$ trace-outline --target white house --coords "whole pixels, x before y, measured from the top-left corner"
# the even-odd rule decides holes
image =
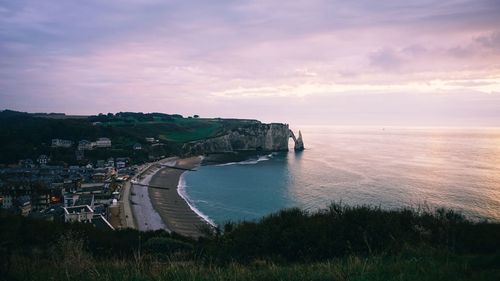
[[[107,147],[111,147],[112,143],[111,145],[111,140],[108,138],[102,137],[104,138],[99,138],[95,143],[97,147],[103,148]]]
[[[41,165],[47,165],[50,160],[50,158],[46,155],[40,155],[37,160],[37,162]]]
[[[65,222],[82,222],[91,223],[94,213],[90,206],[86,205],[81,205],[79,206],[67,207],[63,207],[64,211],[64,216]]]
[[[57,147],[68,148],[72,146],[73,142],[69,140],[59,139],[52,139],[52,147],[57,148]]]
[[[78,150],[92,150],[93,148],[93,143],[87,140],[81,140],[80,142],[79,140],[78,146]]]
[[[116,163],[116,167],[117,169],[121,169],[126,167],[126,162],[124,161],[117,161]]]

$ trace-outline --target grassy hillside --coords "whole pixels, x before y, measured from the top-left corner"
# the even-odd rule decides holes
[[[281,211],[255,222],[245,222],[230,224],[198,241],[160,231],[141,233],[133,230],[103,231],[81,224],[65,225],[14,217],[0,216],[0,273],[8,279],[17,280],[291,280],[500,280],[500,223],[471,222],[456,213],[441,210],[433,213],[406,210],[388,211],[365,207],[354,208],[332,205],[329,209],[314,213],[308,213],[295,209]]]
[[[378,280],[383,281],[428,281],[443,280],[464,281],[468,280],[487,281],[497,281],[500,276],[491,258],[486,259],[475,256],[461,256],[439,253],[412,252],[401,256],[388,257],[384,256],[374,256],[366,257],[352,256],[321,262],[293,264],[282,264],[259,262],[250,265],[232,264],[224,266],[216,265],[209,265],[196,262],[169,262],[137,257],[129,259],[92,259],[85,255],[81,256],[72,256],[65,260],[59,259],[34,263],[28,259],[20,258],[16,259],[16,267],[22,268],[16,274],[7,276],[5,280],[97,280],[101,281],[114,280],[139,280],[143,281],[150,280],[181,281],[189,280],[216,281],[251,281],[281,280],[292,281],[345,281],[349,280],[358,281]]]
[[[110,149],[101,149],[91,152],[86,152],[86,157],[92,160],[101,159],[108,157],[130,157],[146,161],[148,152],[160,155],[177,154],[182,143],[216,136],[235,126],[244,125],[248,120],[209,119],[199,118],[184,118],[179,115],[171,115],[159,113],[122,113],[92,116],[68,116],[61,114],[31,114],[6,110],[0,112],[0,164],[11,164],[16,163],[21,159],[35,159],[42,154],[50,155],[53,161],[63,161],[69,163],[75,163],[75,145],[70,149],[51,149],[51,140],[57,138],[69,140],[76,142],[84,139],[91,141],[101,137],[109,137],[112,141],[114,146]],[[157,139],[163,144],[158,152],[149,149],[145,140],[149,136]],[[136,142],[145,145],[145,151],[141,153],[132,151],[132,147]]]

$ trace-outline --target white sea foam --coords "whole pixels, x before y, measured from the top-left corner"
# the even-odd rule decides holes
[[[254,165],[259,163],[260,162],[270,160],[273,156],[273,154],[268,154],[270,155],[263,156],[259,156],[259,158],[257,159],[250,159],[238,162],[232,162],[215,165],[216,166],[221,166],[240,165]]]
[[[186,184],[185,177],[187,172],[183,172],[185,173],[182,173],[179,179],[179,181],[177,189],[179,196],[183,198],[190,208],[193,211],[200,217],[208,223],[214,227],[216,227],[217,226],[213,220],[203,213],[198,209],[196,207],[192,201],[187,194],[186,189]]]

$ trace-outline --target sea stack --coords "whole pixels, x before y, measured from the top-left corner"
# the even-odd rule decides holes
[[[299,129],[299,134],[297,140],[296,138],[294,150],[297,151],[303,151],[304,149],[304,145],[301,132]]]

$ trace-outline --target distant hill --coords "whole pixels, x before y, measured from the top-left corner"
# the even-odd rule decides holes
[[[8,110],[0,111],[0,164],[13,164],[22,159],[35,159],[42,154],[50,155],[53,161],[60,161],[70,164],[76,163],[75,152],[78,141],[83,140],[92,141],[102,137],[106,137],[112,139],[112,147],[108,149],[102,149],[86,152],[86,159],[90,160],[103,159],[107,157],[131,157],[139,162],[147,160],[150,155],[157,156],[164,156],[178,153],[183,143],[217,136],[233,128],[261,122],[254,120],[184,117],[177,114],[120,112],[115,114],[110,113],[90,116],[73,116],[62,113],[27,113]],[[61,139],[73,141],[73,148],[51,148],[51,139]],[[133,151],[132,148],[137,142],[145,147],[142,151]],[[147,142],[145,138],[153,138],[157,140],[154,148]]]

